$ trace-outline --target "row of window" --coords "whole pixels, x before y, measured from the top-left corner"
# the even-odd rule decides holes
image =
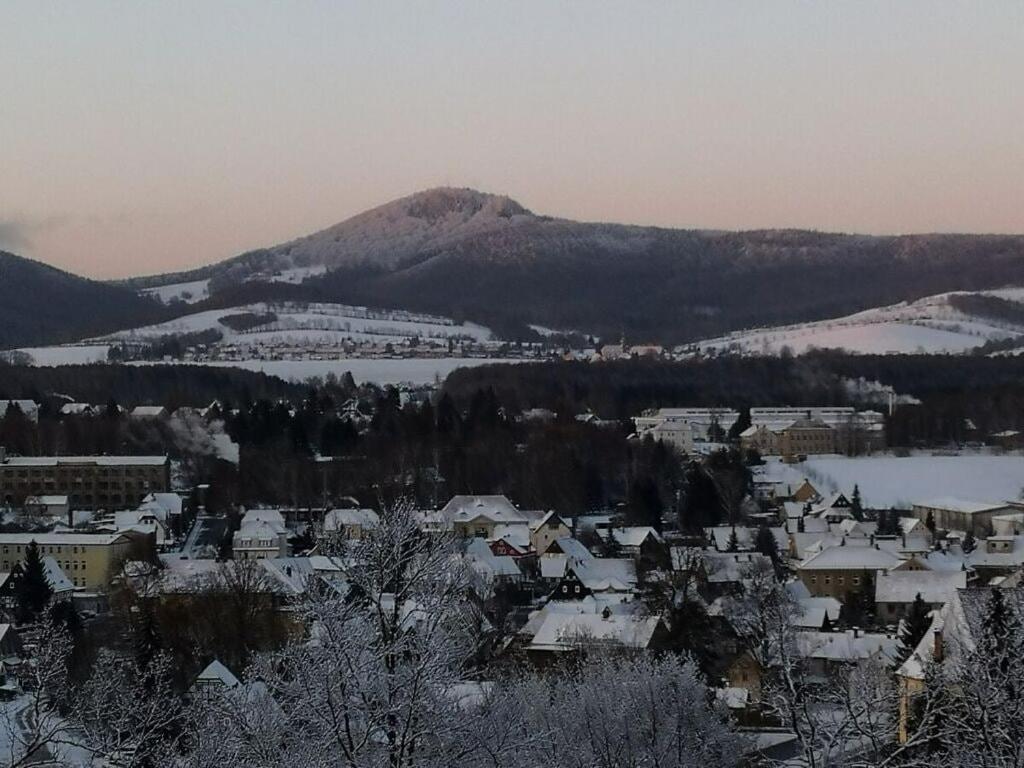
[[[833,577],[830,575],[826,575],[822,577],[824,586],[831,586]],[[836,575],[836,584],[839,586],[845,586],[845,575]],[[857,575],[851,577],[851,584],[858,587],[861,583],[861,576]],[[812,585],[817,585],[818,581],[817,575],[810,575],[810,581]]]

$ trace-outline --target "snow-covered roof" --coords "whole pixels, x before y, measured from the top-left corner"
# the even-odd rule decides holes
[[[897,657],[901,645],[899,639],[890,635],[860,632],[854,629],[838,633],[809,631],[796,633],[797,652],[804,658],[841,662],[855,662],[878,656],[892,661]]]
[[[1009,508],[1007,504],[987,502],[949,497],[941,497],[915,503],[915,507],[953,511],[965,514],[974,514]]]
[[[562,553],[572,559],[579,561],[583,561],[593,559],[593,554],[579,541],[572,537],[563,537],[555,540]]]
[[[198,675],[195,682],[198,684],[219,684],[229,688],[232,688],[239,685],[240,681],[229,669],[218,660],[214,660]]]
[[[8,456],[2,463],[7,466],[22,467],[52,467],[69,465],[124,466],[164,466],[168,461],[168,456],[95,456]]]
[[[528,522],[528,518],[520,511],[503,495],[486,495],[482,496],[462,495],[456,495],[441,510],[441,518],[449,523],[460,522],[468,522],[479,517],[484,517],[494,522],[509,523],[521,523]]]
[[[154,405],[144,405],[133,408],[130,414],[133,418],[157,418],[166,414],[167,410],[164,406]]]
[[[66,575],[56,560],[50,556],[42,557],[42,562],[46,579],[52,591],[56,594],[60,594],[70,592],[74,590],[74,584]]]
[[[791,625],[817,630],[822,628],[826,615],[831,622],[838,620],[842,605],[840,601],[831,597],[805,597],[797,601],[798,609],[791,620]]]
[[[926,603],[933,604],[945,603],[956,589],[967,587],[967,573],[963,571],[892,571],[888,573],[880,573],[875,583],[875,601],[882,603],[912,603],[919,593]]]
[[[902,562],[900,558],[888,551],[875,546],[851,544],[829,546],[817,554],[811,556],[799,565],[799,569],[822,570],[887,570],[896,566]]]
[[[376,528],[379,524],[379,515],[373,509],[332,509],[326,513],[324,521],[324,530],[329,531],[337,531],[349,526],[359,526],[363,528]]]
[[[610,611],[594,614],[573,614],[558,612],[549,612],[536,630],[529,649],[555,652],[572,650],[579,645],[595,642],[619,645],[632,648],[648,648],[660,622],[659,617],[618,614]]]
[[[721,553],[713,552],[704,552],[703,559],[705,564],[706,576],[709,583],[731,583],[740,582],[749,577],[752,571],[771,568],[771,560],[764,555],[754,552]]]
[[[662,538],[654,528],[649,526],[634,526],[636,527],[614,528],[610,530],[610,534],[619,545],[626,547],[640,547],[649,537],[653,537],[655,541],[661,542]]]
[[[637,580],[635,560],[626,558],[591,558],[587,560],[579,561],[571,560],[568,567],[585,587],[593,591],[630,591],[635,587]]]
[[[530,545],[530,527],[525,524],[520,524],[498,524],[494,526],[492,541],[503,540],[507,541],[518,549],[525,551],[529,549]]]
[[[520,577],[522,574],[514,558],[507,556],[501,556],[495,555],[486,541],[481,538],[474,538],[467,546],[465,557],[471,568],[482,576],[493,577]]]

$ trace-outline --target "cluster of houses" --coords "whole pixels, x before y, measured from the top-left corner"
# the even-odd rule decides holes
[[[754,407],[749,409],[750,424],[737,435],[743,450],[755,450],[764,455],[777,455],[793,459],[808,455],[834,454],[859,455],[882,449],[885,445],[884,417],[880,412],[868,410],[859,411],[852,407]],[[731,408],[663,408],[648,412],[634,418],[637,435],[667,442],[685,454],[699,453],[701,446],[722,444],[741,418],[740,412]]]

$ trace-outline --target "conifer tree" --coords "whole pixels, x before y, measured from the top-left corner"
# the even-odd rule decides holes
[[[862,500],[858,485],[855,484],[852,495],[851,502],[851,513],[856,520],[859,521],[863,520],[863,511]]]
[[[727,552],[736,552],[739,550],[739,546],[737,532],[735,526],[733,526],[727,543]]]
[[[49,602],[52,595],[52,590],[46,576],[44,567],[37,543],[33,539],[27,547],[21,575],[15,589],[19,617],[21,621],[33,621]]]

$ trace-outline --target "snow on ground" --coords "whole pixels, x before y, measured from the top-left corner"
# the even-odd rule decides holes
[[[258,303],[225,309],[202,311],[159,324],[117,332],[101,340],[121,340],[142,339],[214,329],[222,332],[225,343],[253,343],[263,340],[287,342],[295,338],[300,344],[311,336],[335,341],[346,338],[357,340],[400,340],[413,337],[430,338],[466,337],[478,341],[488,341],[492,335],[489,329],[473,323],[456,323],[443,317],[397,311],[377,310],[338,304],[298,304],[284,303]],[[219,322],[222,317],[244,313],[264,314],[270,312],[277,314],[277,321],[257,331],[236,332]]]
[[[106,344],[98,344],[94,345],[77,345],[24,348],[17,350],[31,356],[34,365],[44,367],[64,365],[73,365],[106,362],[110,345]]]
[[[189,304],[201,301],[209,297],[209,280],[203,280],[170,284],[142,289],[140,293],[156,297],[162,302],[167,304],[174,300],[180,300]]]
[[[737,332],[697,344],[703,350],[721,350],[733,348],[743,352],[773,354],[788,346],[797,355],[811,348],[842,348],[852,352],[871,354],[908,353],[963,353],[989,341],[1024,335],[1024,328],[1007,323],[967,315],[954,309],[948,302],[949,294],[940,294],[919,300],[868,310],[844,317],[824,321]],[[1024,289],[1003,289],[990,292],[1013,300],[1018,294],[1024,298]]]
[[[995,503],[1021,499],[1024,488],[1024,456],[980,453],[964,453],[956,455],[935,455],[916,453],[906,457],[898,457],[888,454],[862,457],[824,456],[809,457],[803,464],[785,465],[776,459],[770,460],[765,469],[768,475],[781,481],[800,483],[805,477],[823,494],[839,491],[850,494],[855,484],[859,487],[865,506],[871,508],[909,508],[913,503],[945,496]]]
[[[268,277],[270,282],[278,282],[292,284],[300,284],[309,278],[325,274],[328,271],[326,265],[318,265],[307,267],[296,267],[282,270]]]
[[[218,361],[199,364],[220,367],[232,367],[261,372],[294,382],[302,382],[314,377],[324,378],[332,372],[339,377],[350,371],[357,383],[371,382],[383,385],[406,383],[416,385],[430,384],[444,380],[454,369],[494,363],[525,363],[523,359],[473,358],[425,358],[391,359],[352,358],[328,360],[266,360]]]

